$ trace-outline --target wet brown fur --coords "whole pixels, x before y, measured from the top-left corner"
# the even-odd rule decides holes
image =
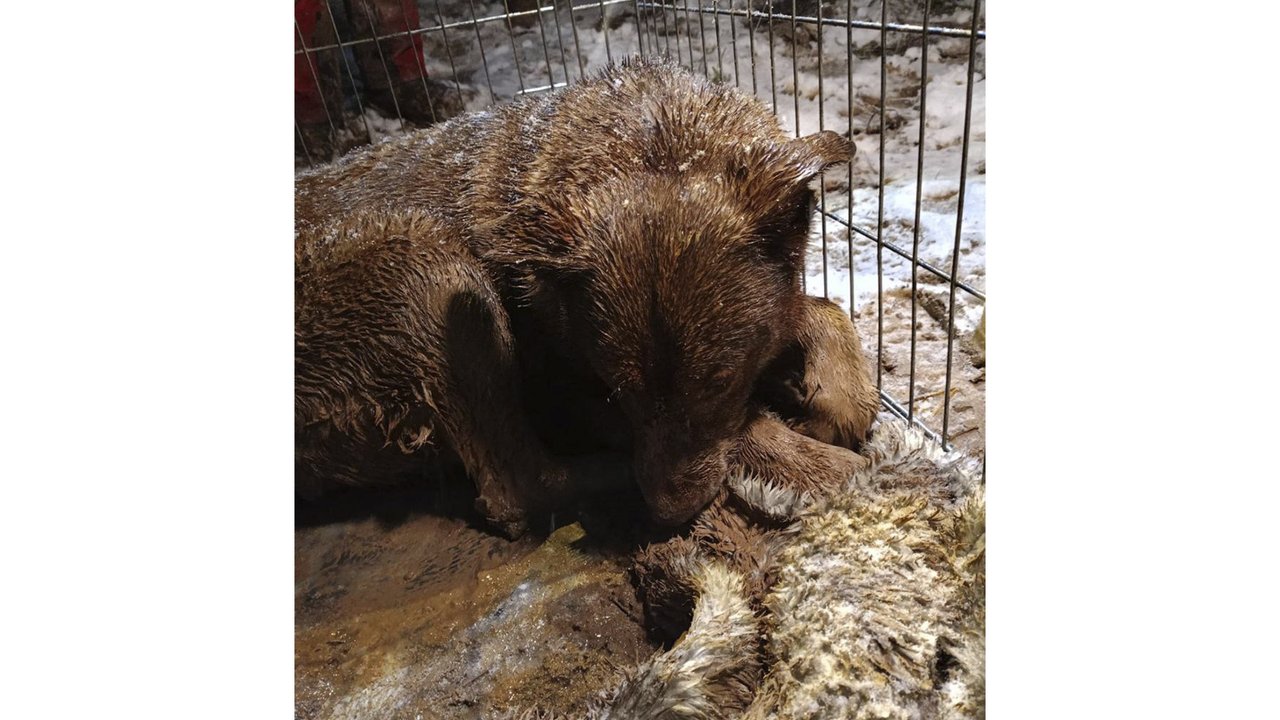
[[[799,283],[814,198],[808,183],[825,167],[848,159],[852,144],[831,132],[792,140],[758,100],[706,82],[664,61],[637,59],[553,95],[524,99],[360,151],[296,179],[296,467],[299,493],[312,495],[332,486],[392,482],[421,471],[424,452],[455,454],[478,487],[480,510],[500,527],[518,533],[526,511],[553,505],[613,467],[569,455],[594,450],[624,450],[653,515],[664,522],[684,522],[722,494],[725,478],[736,466],[798,482],[841,482],[858,460],[849,450],[864,438],[874,413],[874,395],[851,322],[829,303],[804,296]],[[789,391],[802,399],[790,409],[771,407],[768,396],[785,397]],[[799,378],[787,376],[782,357],[799,362]],[[774,408],[794,430],[769,414]]]

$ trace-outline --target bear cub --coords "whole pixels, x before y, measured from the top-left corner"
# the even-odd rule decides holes
[[[297,177],[295,201],[296,487],[306,497],[337,485],[370,485],[420,476],[433,453],[458,460],[478,490],[477,509],[508,535],[521,533],[528,513],[550,509],[593,487],[635,481],[653,518],[668,525],[686,522],[721,494],[731,473],[747,471],[799,487],[840,483],[865,461],[853,452],[868,432],[879,402],[853,325],[836,305],[804,295],[801,282],[815,198],[810,184],[825,167],[850,160],[853,144],[830,131],[793,140],[761,101],[688,73],[669,61],[634,58],[552,95],[522,99],[365,149]]]

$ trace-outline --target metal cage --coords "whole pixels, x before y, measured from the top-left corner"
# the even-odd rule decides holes
[[[666,55],[715,82],[729,83],[770,105],[782,124],[798,136],[826,129],[847,132],[859,150],[846,169],[828,170],[823,178],[805,290],[838,301],[850,312],[866,344],[875,343],[876,380],[885,409],[917,424],[939,442],[984,454],[985,362],[982,340],[985,323],[985,102],[979,88],[985,80],[985,36],[982,0],[584,0],[295,0],[296,156],[299,168],[324,162],[357,145],[380,140],[521,95],[549,92],[628,55]]]

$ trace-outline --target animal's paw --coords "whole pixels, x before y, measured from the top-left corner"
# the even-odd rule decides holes
[[[734,457],[732,471],[753,477],[776,488],[795,493],[807,493],[816,497],[827,495],[844,486],[856,473],[870,465],[867,459],[845,448],[823,442],[797,432],[772,415],[763,415],[751,424],[740,442]]]
[[[838,305],[818,298],[810,298],[801,343],[804,347],[804,370],[800,385],[803,396],[801,412],[790,423],[795,430],[821,442],[856,450],[866,441],[879,408],[879,396],[868,370],[857,332],[851,320]]]

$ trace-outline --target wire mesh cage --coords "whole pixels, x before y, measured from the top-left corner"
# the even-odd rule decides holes
[[[520,96],[554,91],[628,55],[665,55],[716,83],[730,84],[769,105],[784,128],[798,136],[829,129],[847,133],[859,150],[846,167],[827,170],[822,180],[804,283],[808,293],[829,298],[848,310],[867,345],[875,344],[875,378],[885,409],[919,425],[940,443],[984,453],[985,329],[985,25],[981,0],[558,0],[295,0],[295,157],[299,168],[327,162],[357,145],[376,142]]]

